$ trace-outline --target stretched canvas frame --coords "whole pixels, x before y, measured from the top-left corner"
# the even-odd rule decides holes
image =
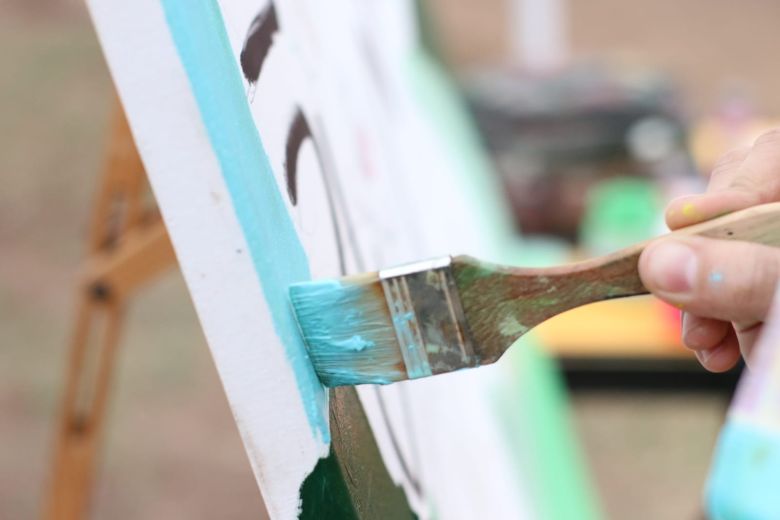
[[[328,393],[319,384],[309,364],[285,297],[287,284],[312,277],[333,276],[456,251],[498,260],[506,258],[512,232],[471,135],[438,127],[420,106],[427,93],[455,129],[466,126],[449,104],[452,94],[418,43],[412,6],[409,2],[308,1],[182,0],[90,0],[90,8],[118,89],[271,518],[368,518],[537,516],[523,471],[518,471],[502,422],[490,405],[502,369],[493,367],[383,388],[339,389]],[[454,154],[447,133],[457,136],[460,149]],[[473,474],[476,467],[490,479]]]

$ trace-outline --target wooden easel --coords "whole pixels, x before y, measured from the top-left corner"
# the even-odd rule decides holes
[[[114,361],[127,303],[134,291],[177,262],[166,230],[151,195],[143,166],[136,148],[121,105],[117,100],[114,105],[105,165],[89,228],[87,257],[82,279],[77,291],[78,304],[61,407],[56,429],[56,443],[52,466],[51,486],[45,498],[43,513],[45,519],[68,520],[85,518],[88,509],[98,448],[102,434],[109,391],[114,373]]]

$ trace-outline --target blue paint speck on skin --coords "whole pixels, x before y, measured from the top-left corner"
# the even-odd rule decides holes
[[[330,442],[327,392],[320,382],[310,361],[287,298],[287,288],[292,283],[310,279],[308,260],[280,194],[269,162],[250,112],[243,84],[216,0],[163,0],[162,5],[173,40],[187,75],[212,147],[218,161],[268,305],[275,330],[286,351],[313,434],[326,443]]]
[[[724,278],[724,274],[718,271],[714,271],[710,273],[709,278],[710,283],[714,284],[718,284],[723,282]]]

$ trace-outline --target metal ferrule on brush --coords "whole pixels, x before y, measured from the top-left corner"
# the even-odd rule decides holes
[[[468,326],[452,271],[452,258],[448,256],[379,271],[379,276],[384,292],[402,355],[409,378],[417,378],[452,371],[453,369],[479,365],[479,359],[475,354]]]

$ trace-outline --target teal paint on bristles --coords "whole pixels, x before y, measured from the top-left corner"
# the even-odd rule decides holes
[[[494,362],[518,339],[529,330],[549,318],[578,306],[605,300],[648,293],[638,274],[638,258],[648,243],[641,243],[606,256],[564,266],[540,269],[514,268],[490,264],[465,256],[447,257],[335,280],[302,283],[289,287],[292,304],[312,362],[319,378],[327,386],[356,385],[365,383],[382,384],[444,373]],[[780,247],[780,202],[753,207],[672,232],[666,237],[696,235],[725,240],[738,240]]]
[[[387,317],[385,300],[374,293],[376,289],[372,279],[376,280],[376,273],[335,280],[334,279],[291,285],[290,295],[302,334],[308,347],[310,357],[318,373],[322,382],[327,386],[353,385],[366,383],[386,384],[403,378],[394,350],[397,341],[392,324]]]
[[[447,352],[450,335],[446,334],[446,324],[438,323],[433,327],[431,320],[446,299],[446,284],[428,283],[424,278],[449,267],[450,257],[442,260],[411,266],[404,271],[390,270],[345,277],[341,279],[300,283],[290,287],[290,298],[312,362],[322,382],[327,386],[367,384],[387,384],[406,379],[432,375],[436,366],[435,359]],[[425,301],[434,302],[426,308]]]

